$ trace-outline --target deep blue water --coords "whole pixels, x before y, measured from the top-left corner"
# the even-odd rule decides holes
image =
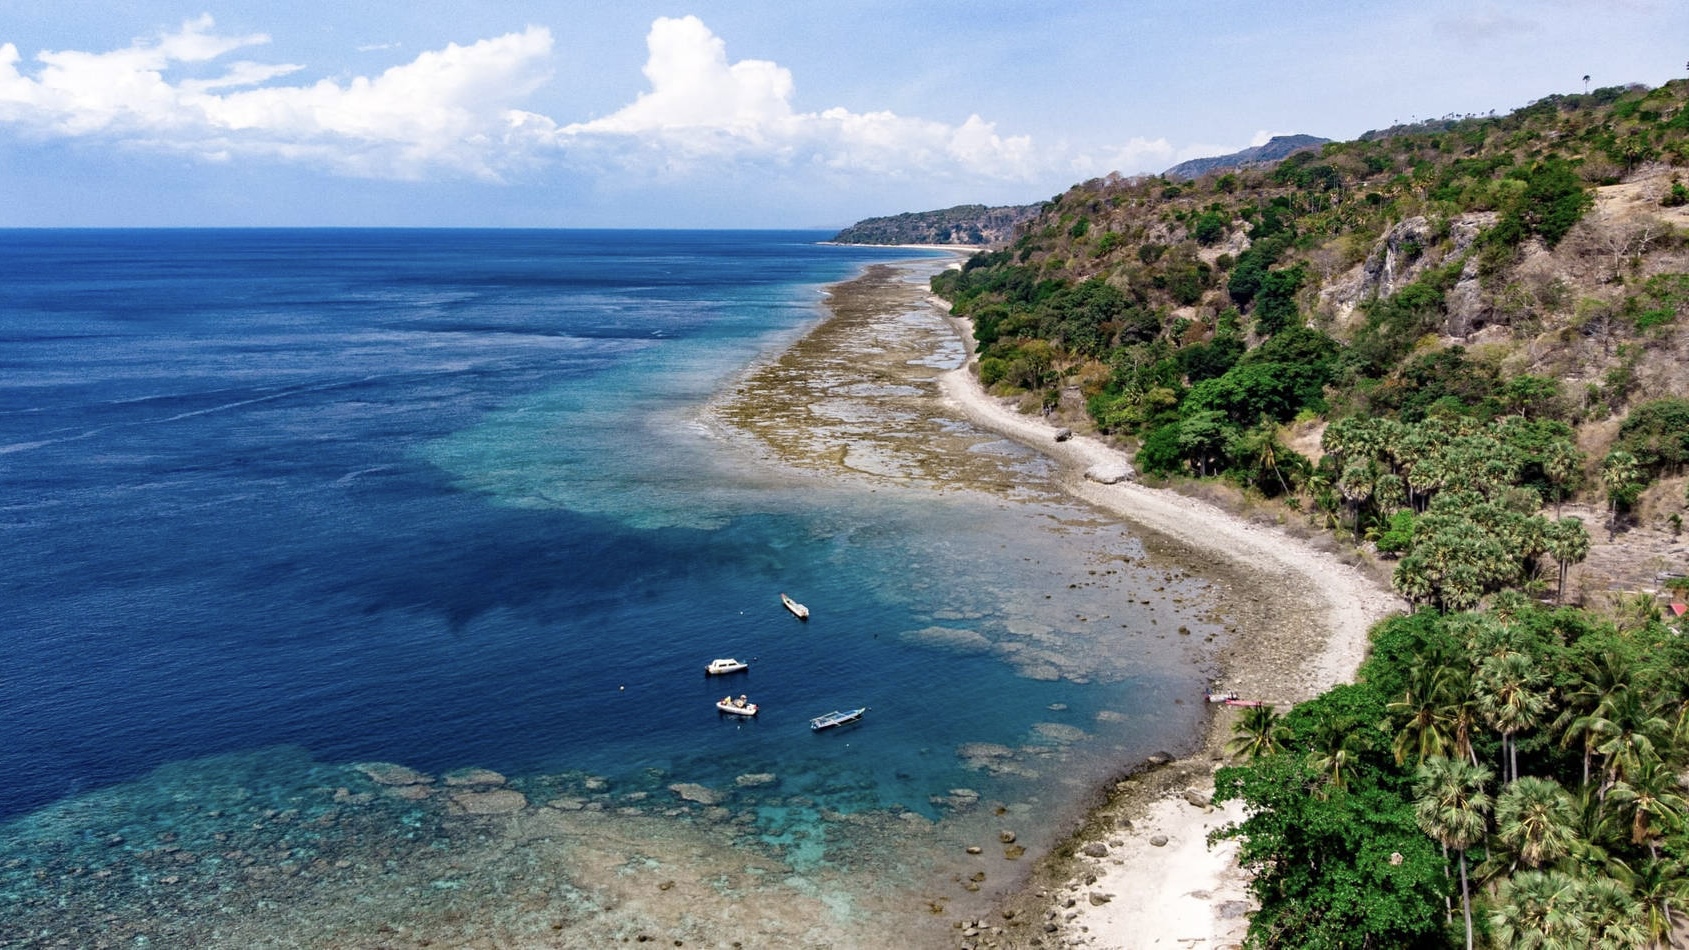
[[[819,319],[820,290],[872,261],[922,256],[924,252],[823,246],[811,232],[198,231],[0,231],[0,820],[202,756],[299,746],[321,762],[392,761],[431,771],[478,765],[520,776],[572,769],[712,783],[749,771],[850,776],[854,802],[931,810],[931,795],[986,779],[964,768],[954,750],[973,741],[1016,747],[1047,740],[1050,722],[1085,731],[1096,772],[1191,735],[1196,674],[1150,643],[1081,677],[1035,674],[991,651],[921,644],[906,634],[941,623],[1004,640],[1006,618],[1046,608],[1052,589],[1074,598],[1061,616],[1114,612],[1118,638],[1186,622],[1156,594],[1083,591],[1100,553],[1139,554],[1129,535],[1103,525],[1046,529],[1062,515],[957,496],[785,484],[731,453],[697,423],[699,406]],[[861,704],[872,713],[849,733],[811,735],[808,717]],[[750,693],[765,711],[751,723],[720,718],[710,702],[727,690]],[[754,658],[753,671],[724,683],[701,674],[711,657]],[[815,618],[801,625],[778,606],[782,589],[811,604]],[[1090,631],[1053,626],[1045,638],[1079,651]]]

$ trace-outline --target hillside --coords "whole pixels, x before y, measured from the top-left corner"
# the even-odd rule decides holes
[[[1298,134],[1271,137],[1266,143],[1226,155],[1193,159],[1174,166],[1163,172],[1161,177],[1171,180],[1190,180],[1209,174],[1269,165],[1300,151],[1318,148],[1332,140],[1310,135]]]
[[[913,244],[984,246],[1003,246],[1014,237],[1017,227],[1040,212],[1040,205],[987,207],[983,205],[964,205],[941,210],[904,213],[898,215],[865,219],[839,232],[832,240],[836,243],[882,245]]]
[[[1412,464],[1385,452],[1364,460],[1332,449],[1326,426],[1350,417],[1424,430],[1481,429],[1513,415],[1530,421],[1536,438],[1571,446],[1577,469],[1552,484],[1534,457],[1519,479],[1543,503],[1572,499],[1615,513],[1614,529],[1677,530],[1684,515],[1685,436],[1658,434],[1689,417],[1689,83],[1676,81],[1659,88],[1617,87],[1544,99],[1505,116],[1462,118],[1390,129],[1297,152],[1273,165],[1205,173],[1192,180],[1111,176],[1082,183],[1044,205],[1004,250],[978,255],[934,286],[975,323],[983,382],[1138,448],[1138,466],[1151,475],[1215,476],[1364,537],[1384,535],[1397,513],[1423,511],[1423,496],[1396,490]],[[1632,568],[1602,562],[1614,573],[1585,578],[1591,592],[1646,586],[1682,546],[1672,539]],[[1613,451],[1641,466],[1608,492]],[[1380,487],[1339,466],[1363,463]]]
[[[1057,423],[1127,447],[1143,476],[1227,503],[1253,520],[1328,538],[1381,575],[1414,611],[1378,623],[1354,679],[1282,712],[1266,704],[1229,712],[1228,765],[1213,772],[1213,805],[1239,804],[1245,817],[1208,835],[1235,844],[1253,899],[1250,947],[1681,947],[1689,928],[1689,540],[1689,81],[1545,98],[1504,116],[1454,117],[1323,144],[1264,166],[1080,183],[1046,204],[1009,244],[932,279],[956,315],[973,321],[980,383]]]

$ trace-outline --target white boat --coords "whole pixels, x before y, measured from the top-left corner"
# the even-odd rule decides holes
[[[808,607],[794,600],[785,593],[781,593],[780,598],[784,606],[797,617],[802,620],[808,620],[810,612]]]
[[[758,709],[757,705],[748,701],[745,695],[741,695],[736,699],[732,697],[725,697],[716,703],[716,708],[721,712],[741,716],[756,716]]]
[[[867,710],[866,706],[850,710],[835,711],[810,719],[810,728],[814,731],[821,731],[859,721]]]
[[[707,666],[705,672],[709,675],[730,674],[748,669],[748,663],[731,658],[719,658],[711,661]]]

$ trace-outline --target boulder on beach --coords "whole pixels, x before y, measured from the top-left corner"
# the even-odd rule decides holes
[[[1084,476],[1087,480],[1107,485],[1115,484],[1130,479],[1134,473],[1130,465],[1122,461],[1106,461],[1095,464],[1085,471]]]

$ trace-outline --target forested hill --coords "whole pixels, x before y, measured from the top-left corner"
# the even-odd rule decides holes
[[[898,215],[865,219],[839,232],[832,240],[838,243],[883,245],[906,244],[931,244],[985,246],[1002,246],[1014,237],[1017,226],[1039,213],[1040,205],[987,207],[983,205],[964,205],[941,210],[903,213]]]
[[[1506,115],[1455,117],[1324,144],[1265,167],[1206,173],[1192,180],[1111,177],[1080,183],[1044,206],[1010,244],[933,278],[933,288],[974,324],[980,380],[996,392],[1134,450],[1138,468],[1248,508],[1253,516],[1326,537],[1384,572],[1413,613],[1380,624],[1356,681],[1288,711],[1252,708],[1233,719],[1232,766],[1216,774],[1216,800],[1243,799],[1247,818],[1220,836],[1236,838],[1260,908],[1251,918],[1250,945],[1285,947],[1642,947],[1682,945],[1689,906],[1689,611],[1689,477],[1689,81],[1652,88],[1626,86],[1548,97]]]
[[[1317,148],[1331,140],[1310,135],[1284,135],[1273,137],[1263,144],[1226,155],[1194,159],[1175,165],[1162,173],[1162,177],[1173,180],[1185,180],[1198,178],[1205,174],[1232,171],[1273,164],[1299,151]]]

